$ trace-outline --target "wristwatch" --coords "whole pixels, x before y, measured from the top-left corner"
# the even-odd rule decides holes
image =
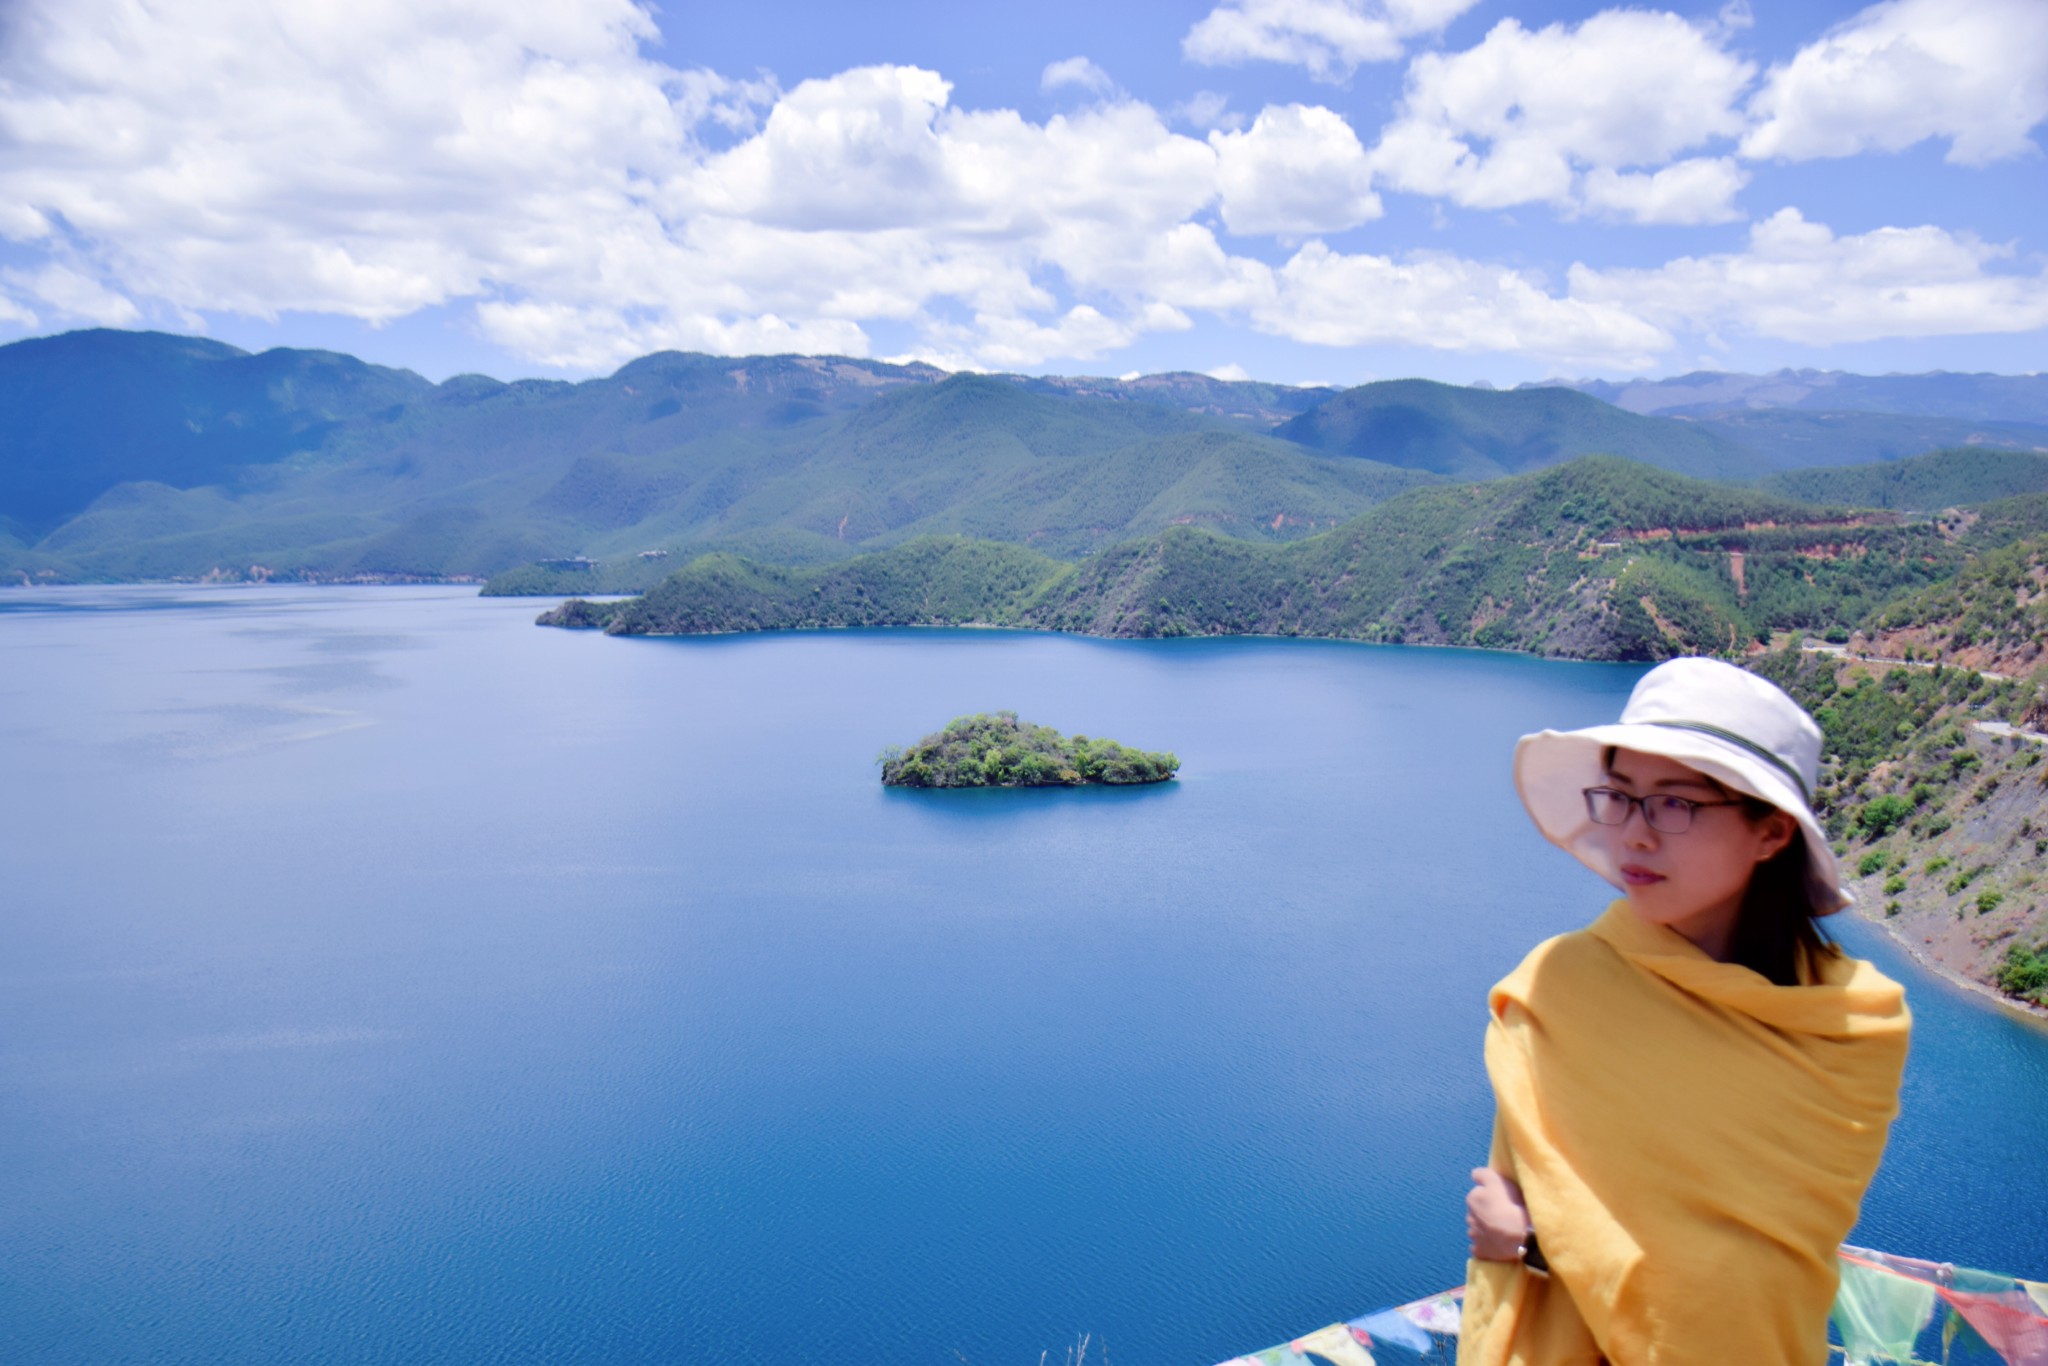
[[[1517,1249],[1517,1256],[1526,1269],[1537,1276],[1548,1278],[1551,1274],[1549,1265],[1541,1250],[1536,1230],[1532,1227],[1528,1230],[1522,1243]]]

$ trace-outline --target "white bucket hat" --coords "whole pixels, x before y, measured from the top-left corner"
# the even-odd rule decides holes
[[[1666,757],[1684,763],[1731,789],[1759,799],[1795,817],[1805,834],[1808,886],[1816,914],[1829,914],[1853,902],[1841,882],[1827,834],[1811,810],[1823,737],[1817,725],[1785,692],[1761,677],[1722,661],[1681,657],[1657,666],[1638,680],[1618,723],[1569,732],[1545,731],[1522,737],[1515,752],[1514,778],[1523,803],[1543,835],[1617,887],[1624,884],[1587,814],[1582,790],[1603,783],[1602,755],[1609,746]]]

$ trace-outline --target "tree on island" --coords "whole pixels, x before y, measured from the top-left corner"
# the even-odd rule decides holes
[[[1078,735],[1068,738],[1049,727],[1020,722],[1013,711],[962,717],[908,747],[889,746],[879,757],[884,785],[927,788],[1010,787],[1101,784],[1122,785],[1162,782],[1174,776],[1180,764],[1176,754],[1136,751],[1111,740]]]

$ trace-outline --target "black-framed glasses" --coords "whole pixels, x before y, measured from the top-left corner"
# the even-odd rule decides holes
[[[1701,801],[1668,794],[1654,793],[1640,798],[1610,787],[1591,787],[1583,790],[1588,815],[1596,823],[1613,826],[1626,825],[1632,808],[1640,807],[1646,822],[1651,828],[1664,833],[1684,833],[1690,829],[1696,810],[1708,807],[1742,805],[1741,800]]]

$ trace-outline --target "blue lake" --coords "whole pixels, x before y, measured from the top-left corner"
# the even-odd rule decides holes
[[[445,589],[127,589],[0,591],[0,1250],[0,1358],[38,1363],[805,1362],[1009,1366],[1060,1360],[1082,1334],[1125,1366],[1197,1366],[1462,1279],[1466,1171],[1484,1157],[1491,1108],[1479,1059],[1485,989],[1539,939],[1592,918],[1605,889],[1527,827],[1506,776],[1516,735],[1612,718],[1638,671],[1473,653],[1272,641],[1116,643],[1015,633],[901,632],[630,642],[532,627],[539,604]],[[1919,1020],[1903,1116],[1857,1237],[1899,1252],[2048,1278],[2048,1034],[1919,972],[1867,925],[1842,934],[1907,982]],[[1180,781],[1139,791],[910,794],[880,788],[873,757],[964,712],[993,709],[1182,756]]]

